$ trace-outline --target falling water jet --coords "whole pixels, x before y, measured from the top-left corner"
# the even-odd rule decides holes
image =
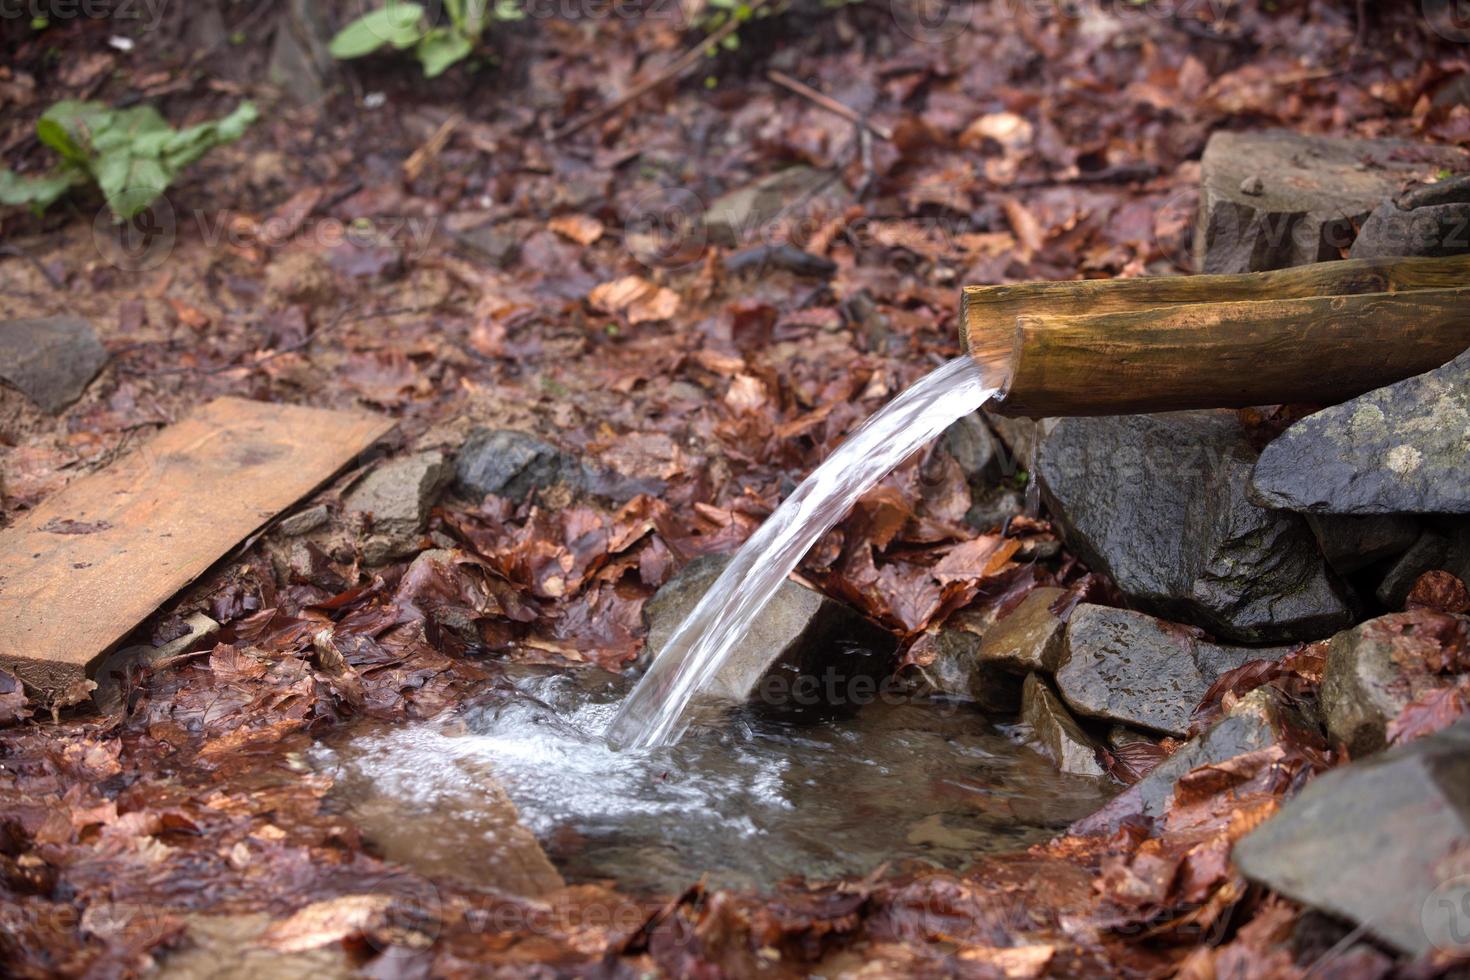
[[[617,748],[647,748],[676,740],[690,722],[690,713],[708,682],[717,676],[748,628],[811,547],[850,510],[853,504],[915,451],[1004,389],[1004,357],[977,355],[955,359],[927,375],[867,420],[779,506],[742,548],[671,637],[610,724],[605,737]],[[760,679],[762,670],[752,669],[744,676],[751,690]]]
[[[1003,414],[1038,416],[1115,414],[1305,402],[1332,404],[1437,367],[1469,347],[1470,255],[1441,258],[1395,258],[1341,261],[1263,273],[1040,283],[965,288],[960,333],[970,356],[954,360],[923,378],[870,419],[804,481],[748,541],[663,648],[609,727],[606,737],[614,747],[653,747],[678,738],[705,686],[716,676],[746,631],[809,548],[867,491],[922,445],[986,402]],[[763,664],[741,674],[753,690]]]

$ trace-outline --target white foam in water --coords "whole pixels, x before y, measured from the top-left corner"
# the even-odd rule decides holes
[[[805,554],[866,493],[909,456],[998,392],[1004,379],[965,356],[953,360],[924,377],[867,420],[786,499],[748,541],[686,619],[680,625],[606,729],[608,742],[617,748],[647,748],[674,742],[689,725],[689,709],[700,693]]]

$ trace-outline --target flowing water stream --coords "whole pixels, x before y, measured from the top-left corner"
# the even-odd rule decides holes
[[[808,549],[872,486],[956,420],[977,409],[1001,387],[1002,375],[962,357],[929,374],[868,420],[808,477],[745,544],[630,692],[630,679],[597,671],[505,666],[494,691],[446,717],[405,727],[360,728],[317,748],[311,763],[334,776],[334,798],[386,857],[430,875],[453,875],[504,891],[535,894],[555,883],[614,879],[621,890],[651,894],[677,892],[702,876],[715,885],[762,888],[791,874],[817,878],[867,874],[886,861],[961,866],[980,852],[1019,848],[1096,809],[1114,790],[1106,781],[1060,775],[1047,759],[1022,745],[1016,730],[996,726],[973,706],[896,696],[877,698],[850,717],[801,724],[742,706],[721,708],[716,725],[701,724],[699,695]]]
[[[675,741],[684,731],[704,685],[711,680],[808,550],[851,509],[857,500],[912,454],[997,393],[1005,382],[1002,366],[983,366],[969,355],[954,359],[925,376],[868,419],[810,474],[745,543],[719,578],[674,633],[610,723],[606,737],[615,748],[647,748]]]
[[[967,704],[889,698],[864,706],[854,717],[802,725],[737,708],[719,727],[694,726],[676,745],[615,751],[602,739],[603,730],[630,686],[628,679],[590,668],[574,670],[509,666],[498,690],[446,717],[427,722],[360,729],[317,748],[313,764],[334,777],[333,801],[387,858],[431,876],[449,875],[511,893],[534,893],[545,884],[546,856],[569,884],[611,879],[627,894],[674,895],[704,876],[712,886],[763,889],[793,874],[816,879],[867,875],[883,863],[960,867],[983,853],[1017,849],[1042,840],[1104,803],[1113,790],[1101,781],[1059,774],[1052,763]],[[495,803],[503,788],[514,808]]]

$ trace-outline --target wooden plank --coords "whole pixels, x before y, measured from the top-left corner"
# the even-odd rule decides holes
[[[43,694],[56,698],[66,692],[136,625],[270,519],[324,483],[393,426],[390,421],[359,414],[220,397],[165,430],[130,455],[63,488],[0,535],[0,663]]]

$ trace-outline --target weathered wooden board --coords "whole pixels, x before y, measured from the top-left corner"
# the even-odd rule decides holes
[[[275,515],[318,487],[392,427],[391,421],[359,414],[221,398],[196,411],[113,465],[75,481],[0,534],[0,663],[42,693],[54,697],[70,688],[141,621]]]

